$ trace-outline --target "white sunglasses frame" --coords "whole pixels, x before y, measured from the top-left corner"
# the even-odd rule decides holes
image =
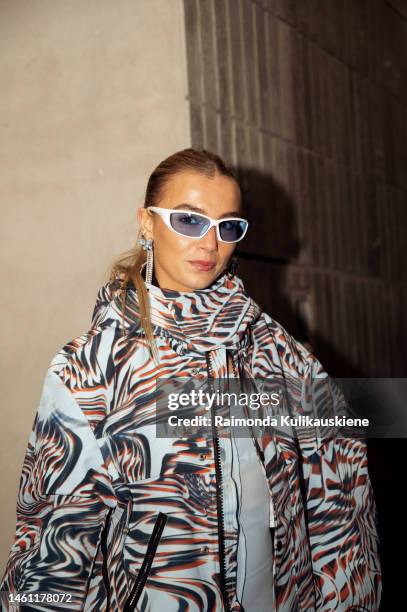
[[[158,214],[163,220],[167,227],[168,227],[175,233],[186,238],[194,239],[194,240],[203,238],[209,231],[212,227],[216,227],[216,233],[218,241],[228,244],[235,244],[243,239],[246,234],[249,224],[249,223],[246,219],[239,217],[227,217],[216,220],[202,213],[188,209],[175,209],[152,206],[150,206],[145,209]],[[170,215],[173,213],[179,213],[196,214],[209,220],[210,224],[203,234],[199,236],[188,236],[174,229],[171,224],[170,219]],[[226,241],[221,238],[219,227],[220,223],[229,220],[240,220],[246,222],[246,227],[241,237],[235,241]]]

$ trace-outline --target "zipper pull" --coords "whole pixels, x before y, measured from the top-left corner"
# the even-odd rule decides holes
[[[274,506],[272,496],[270,492],[270,527],[273,528],[275,527],[275,521]]]

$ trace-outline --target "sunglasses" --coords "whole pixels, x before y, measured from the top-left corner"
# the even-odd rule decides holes
[[[245,235],[248,228],[248,221],[242,218],[230,217],[217,220],[211,218],[205,215],[187,210],[176,209],[176,210],[152,206],[146,209],[159,215],[167,226],[177,234],[191,238],[203,238],[212,227],[216,227],[217,238],[220,242],[233,243],[240,241]]]

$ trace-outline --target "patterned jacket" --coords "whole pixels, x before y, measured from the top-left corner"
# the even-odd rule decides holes
[[[298,382],[291,409],[296,415],[315,411],[320,391],[312,383],[316,378],[330,394],[333,410],[340,412],[343,398],[332,386],[319,361],[256,304],[246,293],[240,278],[225,273],[210,288],[183,294],[149,285],[152,324],[159,353],[159,366],[152,359],[140,321],[137,294],[132,284],[126,289],[126,310],[122,318],[119,285],[108,281],[99,291],[89,331],[67,343],[50,361],[23,466],[17,505],[17,529],[2,584],[2,591],[68,594],[72,601],[54,602],[51,609],[78,609],[99,611],[244,611],[236,595],[237,533],[225,532],[222,513],[222,474],[216,428],[209,437],[157,438],[154,420],[156,384],[159,378],[193,377],[218,379],[226,376],[228,355],[237,366],[239,374],[253,380],[280,377]],[[375,503],[368,472],[366,448],[364,440],[306,433],[288,436],[268,426],[255,446],[264,466],[275,515],[273,574],[275,601],[273,609],[279,612],[308,611],[378,611],[381,594],[381,582]],[[38,601],[25,609],[50,610]]]

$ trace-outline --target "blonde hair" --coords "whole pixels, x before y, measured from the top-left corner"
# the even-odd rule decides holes
[[[192,148],[187,148],[171,155],[159,163],[150,175],[147,185],[144,202],[144,208],[157,205],[162,198],[167,181],[173,176],[182,172],[196,172],[212,178],[218,175],[227,176],[237,181],[235,174],[219,156],[204,149],[200,150]],[[139,229],[135,245],[130,249],[122,254],[113,262],[110,272],[110,282],[119,281],[119,290],[121,294],[121,309],[123,320],[123,333],[125,333],[124,322],[124,316],[126,305],[127,286],[132,282],[137,292],[141,323],[152,356],[158,364],[158,353],[153,333],[153,329],[150,316],[150,307],[149,296],[142,275],[142,267],[146,260],[146,252],[140,245],[141,230]]]

